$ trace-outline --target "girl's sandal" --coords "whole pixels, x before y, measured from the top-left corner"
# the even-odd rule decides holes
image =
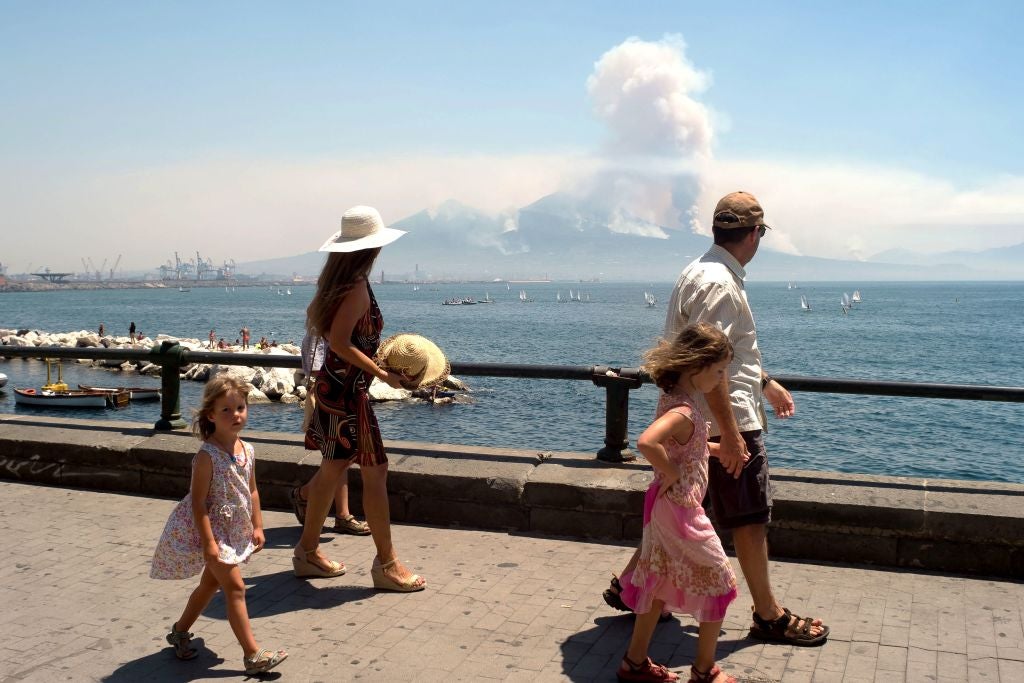
[[[670,671],[664,666],[655,663],[648,657],[640,663],[636,663],[624,656],[621,664],[616,673],[618,681],[625,683],[665,683],[679,680],[678,674]]]
[[[289,491],[289,499],[293,508],[293,511],[300,525],[304,526],[308,501],[301,497],[301,486],[297,486]]]
[[[334,525],[333,529],[335,532],[360,536],[370,535],[371,531],[369,525],[364,521],[357,520],[352,514],[345,516],[336,516],[334,519]]]
[[[250,657],[243,657],[243,663],[245,670],[245,674],[252,675],[266,672],[272,669],[282,662],[288,657],[288,653],[282,649],[274,653],[266,649],[261,649]]]
[[[691,666],[691,671],[688,683],[738,683],[737,679],[723,672],[717,664],[711,667],[708,672],[701,672],[695,666]],[[724,677],[719,680],[719,676]]]
[[[295,576],[299,578],[313,577],[322,578],[331,578],[343,575],[347,570],[344,564],[332,560],[322,559],[326,566],[314,562],[309,559],[316,556],[318,548],[308,551],[297,546],[296,551],[303,553],[304,558],[294,554],[292,559]]]
[[[189,647],[189,643],[194,634],[187,631],[178,631],[175,623],[170,631],[166,636],[167,642],[174,647],[175,656],[181,660],[189,660],[194,658],[198,655],[198,651],[194,648]]]

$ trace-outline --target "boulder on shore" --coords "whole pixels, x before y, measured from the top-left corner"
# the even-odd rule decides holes
[[[408,400],[412,395],[412,391],[405,389],[397,389],[375,378],[369,388],[368,393],[371,400],[380,402],[385,401]]]

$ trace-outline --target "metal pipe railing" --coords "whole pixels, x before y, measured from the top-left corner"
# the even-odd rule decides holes
[[[165,341],[148,349],[131,349],[0,346],[0,357],[59,358],[84,358],[100,360],[125,360],[150,362],[161,366],[161,414],[154,427],[159,431],[186,427],[180,413],[180,376],[182,368],[193,363],[203,363],[244,366],[301,368],[300,356],[190,350],[173,341]],[[599,366],[535,365],[499,363],[456,363],[451,364],[452,372],[459,375],[558,380],[590,381],[606,390],[605,446],[596,453],[599,459],[610,462],[620,462],[635,457],[629,448],[628,429],[629,392],[653,380],[642,369]],[[1024,387],[1013,387],[820,378],[776,374],[776,379],[792,391],[893,396],[920,398],[991,401],[1024,403]]]

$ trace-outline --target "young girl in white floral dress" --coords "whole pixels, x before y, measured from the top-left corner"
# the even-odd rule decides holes
[[[254,476],[254,452],[252,446],[238,438],[247,421],[247,385],[234,378],[219,374],[206,384],[201,407],[197,412],[191,429],[204,442],[194,459],[190,492],[172,511],[154,554],[150,575],[154,579],[184,579],[202,573],[199,584],[192,593],[183,612],[166,637],[179,659],[193,659],[198,652],[188,644],[193,635],[189,630],[219,589],[223,590],[228,621],[243,651],[243,662],[246,674],[267,672],[288,657],[284,650],[272,652],[257,645],[250,626],[245,600],[245,589],[239,566],[262,549],[265,541],[258,493]]]
[[[723,332],[704,322],[684,329],[672,343],[664,341],[645,355],[645,368],[662,391],[655,420],[638,439],[638,448],[655,469],[656,475],[646,494],[643,515],[644,524],[640,556],[635,568],[620,577],[622,601],[637,614],[631,641],[617,673],[619,681],[677,681],[678,675],[651,661],[647,654],[651,637],[663,610],[692,614],[699,623],[697,651],[689,676],[692,683],[736,683],[716,666],[714,656],[719,631],[727,608],[737,595],[735,574],[718,537],[701,505],[708,484],[708,463],[707,422],[692,398],[712,390],[725,376],[733,349]]]

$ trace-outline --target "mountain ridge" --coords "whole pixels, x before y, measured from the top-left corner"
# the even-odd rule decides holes
[[[569,195],[555,192],[519,209],[511,208],[493,215],[451,199],[392,223],[409,234],[383,250],[375,270],[384,270],[387,279],[531,279],[674,280],[682,268],[712,245],[710,237],[651,223],[624,211],[584,203]],[[975,252],[949,252],[927,255],[899,249],[883,251],[866,261],[858,261],[794,255],[772,250],[767,240],[747,269],[750,279],[816,281],[855,280],[940,280],[1024,279],[1024,244]],[[315,252],[238,264],[238,273],[316,276],[325,256]]]

